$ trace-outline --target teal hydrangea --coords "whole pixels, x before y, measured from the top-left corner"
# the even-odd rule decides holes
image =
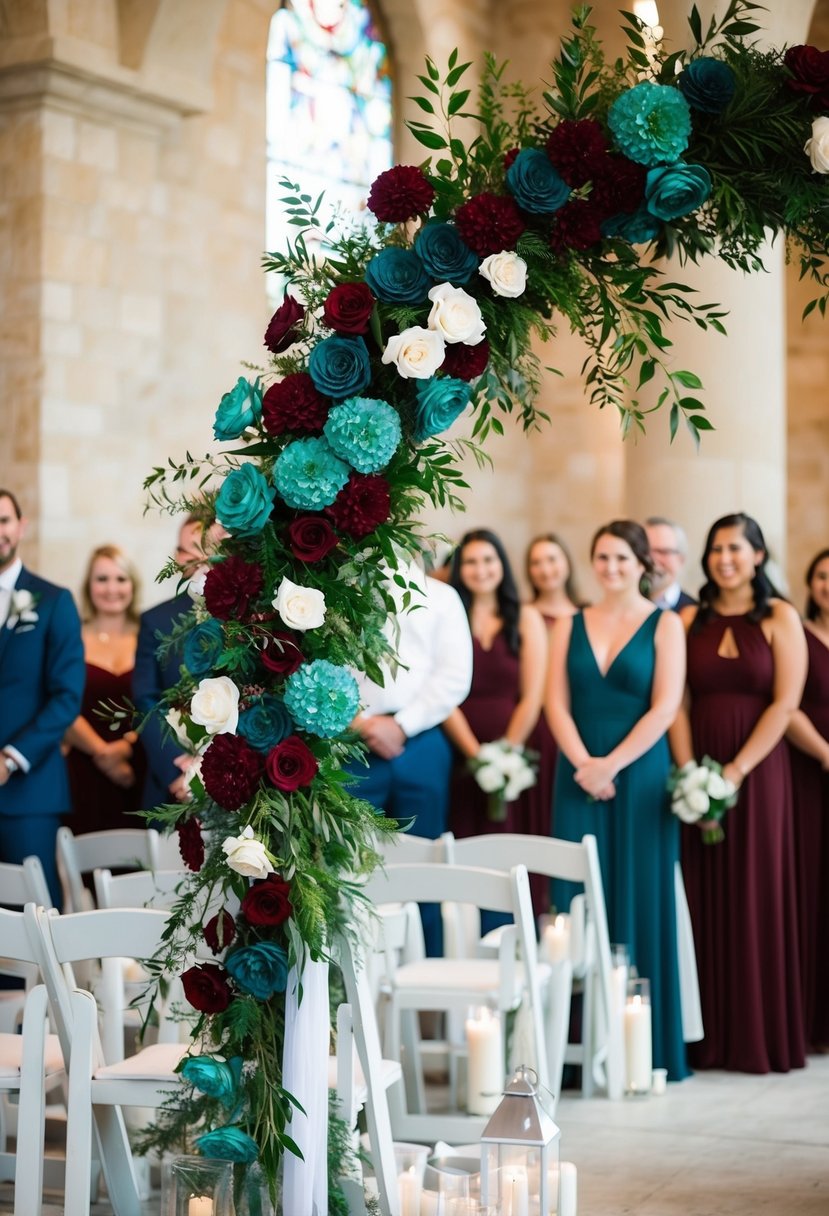
[[[259,379],[252,383],[244,377],[240,377],[232,390],[222,396],[214,421],[214,438],[221,442],[234,440],[241,436],[245,429],[258,422],[262,413],[262,392]]]
[[[321,437],[314,437],[294,441],[287,445],[275,462],[274,479],[277,491],[286,504],[294,509],[319,510],[331,504],[348,480],[350,469],[332,450],[327,440]]]
[[[398,413],[386,401],[362,397],[353,397],[332,408],[324,428],[324,434],[336,456],[347,462],[358,472],[368,474],[379,472],[389,463],[401,440],[401,427]]]
[[[691,129],[690,109],[683,95],[675,87],[644,81],[636,85],[618,97],[611,107],[608,116],[608,124],[620,151],[631,160],[649,167],[660,164],[676,162],[687,147]]]
[[[342,733],[352,721],[359,707],[359,690],[355,679],[347,669],[322,658],[304,665],[290,676],[285,687],[284,700],[289,713],[299,728],[320,738],[330,738]]]
[[[225,1126],[204,1134],[196,1138],[195,1143],[201,1155],[206,1157],[232,1161],[238,1163],[249,1164],[256,1160],[259,1154],[259,1150],[255,1140],[236,1126]]]
[[[252,536],[262,531],[270,517],[276,492],[260,471],[252,464],[246,464],[238,469],[232,470],[225,478],[216,499],[215,509],[218,521],[232,534],[239,537]]]
[[[417,409],[414,436],[415,442],[422,442],[429,437],[440,433],[449,428],[465,409],[471,397],[471,387],[469,383],[460,379],[444,376],[416,382]]]

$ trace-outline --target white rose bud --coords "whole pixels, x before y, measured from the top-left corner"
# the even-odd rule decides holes
[[[199,754],[193,758],[192,762],[183,771],[183,780],[190,799],[196,796],[199,791],[196,787],[196,782],[203,784],[202,777],[202,768],[203,754]]]
[[[179,710],[171,708],[165,716],[165,720],[172,730],[178,742],[185,750],[190,750],[192,743],[187,733],[183,718]]]
[[[527,278],[527,263],[519,256],[509,250],[487,256],[479,266],[479,274],[489,281],[494,294],[504,297],[513,298],[520,296],[525,291]]]
[[[461,343],[475,345],[483,340],[486,329],[477,301],[461,288],[457,288],[448,283],[443,283],[431,289],[428,294],[433,303],[427,323],[430,329],[438,331],[447,343]]]
[[[321,626],[325,620],[326,608],[324,593],[316,589],[303,587],[284,577],[272,602],[286,627],[304,631]]]
[[[708,783],[707,790],[709,797],[716,800],[724,800],[729,796],[728,784],[721,775],[715,772],[711,772]]]
[[[527,770],[527,764],[521,752],[509,750],[504,752],[500,764],[501,770],[508,778],[516,777]]]
[[[190,709],[190,716],[193,722],[203,726],[210,735],[225,733],[235,733],[238,724],[239,712],[239,689],[228,676],[201,679],[191,700]]]
[[[700,816],[689,807],[685,799],[681,798],[675,798],[672,802],[672,810],[674,814],[684,822],[690,824],[696,823]]]
[[[707,793],[701,789],[693,789],[687,794],[686,799],[689,808],[700,816],[704,816],[709,809],[710,801]]]
[[[812,133],[811,137],[804,146],[804,152],[809,156],[813,171],[820,174],[829,173],[829,117],[821,116],[814,119],[812,123]]]
[[[477,761],[478,759],[483,764],[498,764],[501,756],[501,748],[496,742],[489,742],[481,745],[476,756]]]
[[[503,776],[499,769],[491,764],[486,764],[476,770],[474,775],[477,783],[480,789],[487,793],[492,793],[500,789],[503,784]]]
[[[264,844],[254,837],[253,829],[248,825],[238,837],[228,837],[223,841],[222,849],[226,856],[228,867],[241,875],[256,879],[263,879],[275,871]]]
[[[512,801],[519,797],[521,793],[530,788],[534,785],[536,780],[535,775],[528,766],[523,771],[511,777],[504,791],[504,796],[506,801]]]
[[[186,589],[188,595],[197,605],[203,602],[205,582],[209,569],[207,566],[199,566],[188,581]]]
[[[703,766],[698,766],[685,776],[682,781],[682,787],[685,792],[690,792],[696,790],[707,788],[710,770]]]
[[[404,378],[428,379],[435,373],[443,362],[445,357],[445,343],[442,335],[435,330],[414,326],[390,338],[383,353],[382,363],[395,365],[399,374]]]

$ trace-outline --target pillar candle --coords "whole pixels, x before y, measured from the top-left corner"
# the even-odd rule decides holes
[[[545,927],[542,937],[542,953],[545,959],[550,962],[556,962],[570,957],[570,918],[564,914],[558,914],[552,923]]]
[[[526,1171],[522,1169],[509,1167],[504,1170],[501,1186],[501,1199],[503,1216],[529,1216],[529,1196],[528,1177]]]
[[[485,1007],[481,1007],[477,1016],[468,1018],[465,1023],[468,1052],[468,1084],[467,1109],[470,1114],[491,1115],[501,1101],[504,1084],[504,1062],[500,1018]]]
[[[188,1216],[214,1216],[214,1206],[211,1198],[202,1196],[194,1196],[189,1200],[188,1207]]]
[[[400,1216],[421,1216],[421,1193],[422,1185],[415,1168],[411,1166],[408,1170],[398,1175],[398,1188]]]
[[[641,996],[635,995],[627,1001],[624,1013],[624,1034],[626,1065],[626,1088],[630,1091],[640,1093],[648,1093],[651,1087],[652,1071],[652,1041],[650,1004],[643,1001]]]

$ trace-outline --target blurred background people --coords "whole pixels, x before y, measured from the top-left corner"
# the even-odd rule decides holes
[[[685,532],[677,523],[661,516],[652,516],[647,519],[645,525],[653,568],[648,576],[648,593],[650,598],[659,608],[676,610],[697,602],[681,588],[680,582],[687,559],[688,546]]]

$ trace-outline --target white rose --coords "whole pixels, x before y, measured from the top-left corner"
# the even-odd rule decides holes
[[[324,594],[318,590],[298,585],[284,577],[272,602],[286,627],[303,631],[321,626],[325,620],[326,608]]]
[[[502,754],[502,750],[499,744],[495,742],[488,742],[480,745],[476,758],[482,763],[498,765]]]
[[[812,133],[811,137],[804,146],[804,152],[809,156],[813,171],[822,174],[829,173],[829,117],[821,116],[814,119],[812,123]]]
[[[209,568],[206,566],[200,566],[189,579],[186,590],[189,597],[196,603],[201,603],[203,600],[205,583]]]
[[[235,733],[238,724],[239,710],[239,689],[228,676],[201,679],[191,700],[190,707],[190,716],[193,722],[203,726],[210,736],[221,733]]]
[[[527,264],[520,256],[510,251],[503,251],[496,254],[491,254],[484,259],[479,268],[479,273],[490,282],[493,293],[499,296],[514,298],[520,296],[525,291],[527,276]]]
[[[192,744],[187,733],[183,717],[179,710],[171,708],[165,716],[165,720],[172,730],[178,742],[184,749],[189,750]]]
[[[513,750],[508,750],[503,753],[500,765],[502,771],[506,776],[511,777],[517,776],[526,770],[528,766],[521,752]]]
[[[703,789],[693,789],[686,795],[686,800],[689,808],[700,816],[703,816],[709,810],[710,802],[708,795]]]
[[[11,607],[14,612],[21,614],[32,609],[34,605],[34,598],[32,592],[24,588],[12,590],[11,603]]]
[[[504,793],[505,801],[513,801],[522,793],[533,786],[536,781],[535,773],[527,766],[520,772],[511,777],[507,784]]]
[[[720,774],[712,771],[709,778],[707,789],[709,798],[716,800],[723,800],[727,798],[729,793],[728,788],[728,784]]]
[[[696,823],[701,816],[691,809],[685,799],[681,798],[675,798],[672,802],[672,810],[674,814],[684,822],[689,824]]]
[[[479,787],[486,793],[492,793],[500,789],[503,785],[503,776],[500,770],[494,764],[485,764],[476,770],[474,776]]]
[[[439,332],[447,343],[462,343],[475,345],[484,339],[486,328],[477,301],[461,288],[457,288],[448,283],[443,283],[431,289],[428,294],[433,303],[427,323],[430,329]]]
[[[241,875],[256,879],[263,879],[275,871],[264,844],[254,837],[253,829],[248,825],[239,837],[228,837],[223,841],[222,849],[226,856],[228,867]]]
[[[696,790],[703,789],[707,787],[710,770],[702,766],[697,766],[682,779],[681,786],[684,792],[689,793]]]
[[[388,364],[394,363],[398,372],[404,378],[428,379],[438,370],[445,357],[445,343],[442,335],[436,330],[413,326],[390,338],[383,353],[382,362]]]

